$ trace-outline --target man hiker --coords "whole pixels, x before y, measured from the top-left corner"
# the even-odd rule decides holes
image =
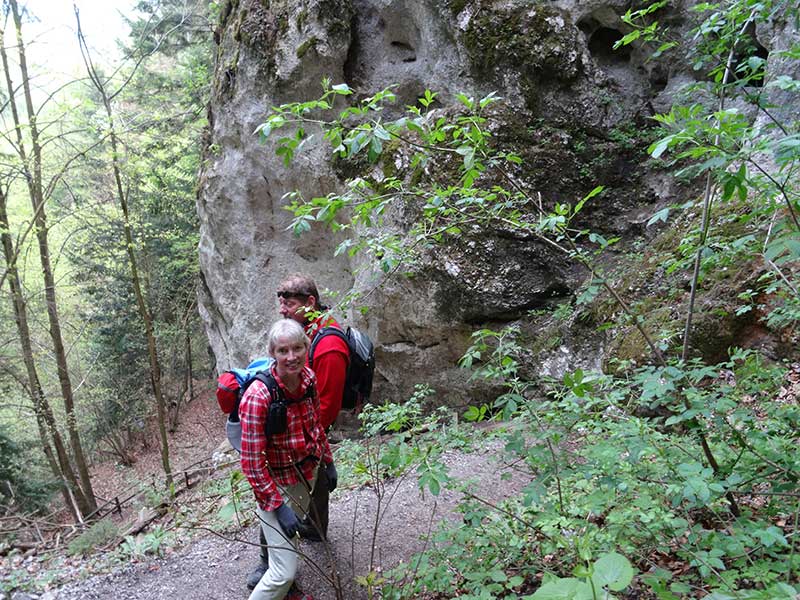
[[[350,356],[347,343],[336,335],[329,335],[321,338],[315,347],[313,355],[306,360],[316,376],[320,410],[320,422],[323,429],[327,432],[341,411],[342,399]],[[289,276],[278,286],[277,293],[280,314],[284,317],[295,321],[303,327],[312,344],[322,327],[332,326],[342,328],[332,317],[323,313],[329,308],[321,304],[318,289],[313,279],[308,275],[297,273]],[[314,488],[308,517],[301,522],[300,531],[301,538],[319,542],[326,537],[329,518],[329,485],[326,472],[321,469],[318,474],[317,484]],[[253,589],[268,568],[268,557],[265,539],[261,534],[261,559],[259,564],[249,575],[247,581],[248,588]]]

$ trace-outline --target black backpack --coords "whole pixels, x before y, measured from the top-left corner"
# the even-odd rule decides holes
[[[241,400],[249,386],[257,380],[265,384],[272,400],[269,405],[268,414],[264,424],[264,432],[267,437],[285,432],[287,428],[287,404],[301,401],[314,396],[314,387],[310,385],[302,398],[295,400],[289,400],[284,395],[275,379],[269,371],[269,365],[273,359],[269,359],[265,367],[260,359],[249,366],[250,370],[244,369],[228,371],[218,378],[218,388],[217,395],[220,406],[228,415],[226,422],[226,435],[232,447],[241,453],[241,438],[242,428],[238,412]],[[240,376],[242,383],[238,385],[239,380],[232,377],[224,379],[227,373]]]
[[[349,362],[342,399],[342,408],[350,409],[361,406],[369,400],[371,393],[375,367],[374,345],[367,335],[354,328],[348,327],[345,331],[335,326],[326,326],[321,328],[315,337],[309,349],[308,360],[309,367],[313,368],[313,360],[316,347],[321,340],[330,335],[334,335],[346,342],[349,352]]]
[[[261,372],[255,376],[254,381],[258,380],[265,384],[271,396],[271,401],[268,408],[268,413],[264,429],[266,437],[276,434],[285,433],[287,429],[287,404],[302,401],[309,398],[313,398],[315,393],[313,386],[309,386],[302,398],[295,400],[290,400],[285,397],[274,377],[268,372]]]

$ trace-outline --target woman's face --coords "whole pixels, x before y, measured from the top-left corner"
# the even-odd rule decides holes
[[[306,345],[301,341],[294,341],[288,338],[278,338],[273,349],[273,356],[276,361],[276,371],[281,378],[298,376],[305,364],[306,358]]]

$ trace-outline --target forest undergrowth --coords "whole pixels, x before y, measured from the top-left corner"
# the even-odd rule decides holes
[[[102,516],[83,526],[72,523],[63,508],[54,503],[46,515],[33,513],[5,519],[4,552],[0,562],[0,590],[9,593],[15,590],[44,591],[124,565],[172,555],[204,531],[194,528],[201,525],[214,529],[228,526],[226,518],[215,521],[218,509],[230,501],[229,470],[236,467],[236,461],[229,455],[212,455],[223,439],[217,405],[211,400],[210,381],[195,383],[202,394],[187,405],[180,427],[170,435],[177,473],[181,473],[181,482],[190,484],[173,500],[161,479],[160,448],[156,442],[157,428],[152,424],[131,450],[138,460],[132,465],[121,465],[118,457],[112,456],[93,465],[92,475],[99,498],[103,504]],[[135,532],[125,533],[135,527]]]
[[[465,501],[461,525],[435,534],[428,550],[408,565],[369,581],[381,598],[521,598],[533,600],[627,598],[789,599],[798,596],[799,440],[797,325],[800,309],[797,279],[800,256],[799,124],[785,103],[797,102],[800,85],[791,68],[772,70],[770,65],[796,65],[800,57],[800,40],[767,56],[752,32],[768,23],[798,23],[797,7],[788,3],[736,0],[719,4],[699,4],[691,10],[695,28],[681,39],[657,22],[666,2],[655,2],[621,16],[631,30],[616,45],[634,44],[652,52],[652,61],[671,53],[693,65],[697,78],[680,93],[670,111],[654,116],[646,148],[655,166],[687,186],[671,206],[655,206],[647,227],[668,226],[638,247],[583,226],[582,211],[603,199],[603,183],[572,202],[549,201],[525,186],[520,156],[494,139],[493,110],[502,98],[457,94],[460,107],[440,107],[436,92],[428,91],[399,111],[392,86],[370,96],[325,80],[319,99],[275,106],[257,132],[289,165],[312,137],[326,140],[336,160],[364,167],[341,191],[310,199],[297,192],[286,194],[298,236],[322,223],[346,236],[336,252],[362,256],[362,264],[379,266],[384,278],[420,274],[442,244],[490,230],[527,235],[585,269],[584,285],[569,304],[558,308],[569,323],[597,329],[611,342],[628,339],[634,350],[607,357],[600,372],[570,369],[555,382],[530,377],[526,363],[537,359],[519,324],[477,331],[461,364],[479,378],[503,385],[507,391],[491,403],[468,410],[470,419],[502,418],[509,424],[504,446],[531,479],[521,496],[497,505]],[[740,347],[723,329],[744,324],[776,341],[771,347]],[[448,480],[431,459],[418,466],[420,482],[433,493]],[[391,222],[394,207],[405,207],[413,219],[400,226]]]
[[[783,581],[796,575],[795,535],[797,520],[797,498],[779,493],[774,476],[735,484],[742,516],[731,520],[723,489],[687,449],[697,442],[691,431],[682,431],[679,425],[667,431],[627,411],[628,387],[614,379],[575,373],[562,381],[552,381],[548,396],[525,404],[534,407],[528,414],[514,414],[522,401],[513,390],[501,399],[494,414],[486,407],[474,407],[463,418],[444,408],[430,413],[425,403],[436,400],[431,390],[422,386],[408,403],[369,407],[362,416],[363,439],[342,441],[335,450],[345,489],[366,486],[390,502],[391,481],[410,475],[417,477],[421,489],[435,495],[451,485],[465,493],[458,522],[432,531],[423,553],[409,558],[390,572],[367,571],[359,582],[377,598],[473,598],[582,597],[579,584],[591,580],[622,598],[700,597],[718,588],[713,598],[793,598],[795,593]],[[235,464],[232,471],[215,472],[188,494],[179,496],[161,518],[140,534],[121,539],[114,520],[103,520],[32,568],[20,559],[3,581],[5,589],[42,590],[131,563],[172,556],[198,535],[216,534],[236,538],[252,520],[252,497]],[[776,431],[782,415],[797,414],[800,364],[765,371],[754,355],[746,352],[714,372],[746,411],[755,410],[758,431]],[[504,463],[529,482],[521,494],[501,503],[471,495],[469,486],[450,478],[440,459],[447,450],[478,451],[490,440],[503,441]],[[517,365],[504,359],[515,354],[512,339],[506,336],[502,345],[489,352],[502,361],[504,376],[513,378]],[[662,388],[645,369],[640,376],[643,387]],[[473,421],[494,420],[494,427],[477,435]],[[144,492],[141,499],[160,505],[168,495]],[[472,356],[490,340],[477,337]],[[477,376],[490,376],[491,358]],[[157,449],[153,448],[153,473],[157,474]],[[741,593],[745,585],[762,591]]]

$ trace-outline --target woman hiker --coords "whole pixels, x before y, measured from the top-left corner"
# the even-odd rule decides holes
[[[283,319],[272,325],[268,337],[268,353],[276,360],[269,372],[275,385],[268,385],[258,379],[249,386],[242,399],[239,410],[242,427],[241,467],[253,490],[257,504],[257,513],[268,547],[268,568],[250,596],[250,600],[297,600],[308,597],[298,591],[294,583],[298,563],[297,535],[301,519],[306,516],[319,469],[324,469],[330,489],[335,488],[338,479],[329,444],[319,420],[319,404],[314,373],[305,366],[309,342],[301,326],[295,320]]]

